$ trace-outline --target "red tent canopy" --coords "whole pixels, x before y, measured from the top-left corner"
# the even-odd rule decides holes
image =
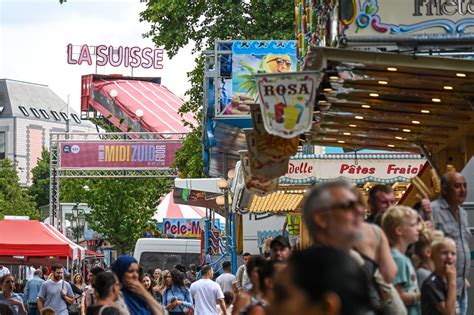
[[[30,220],[0,220],[0,256],[4,256],[45,257],[49,256],[68,257],[72,260],[80,255],[80,247],[67,239],[52,227],[38,221]]]

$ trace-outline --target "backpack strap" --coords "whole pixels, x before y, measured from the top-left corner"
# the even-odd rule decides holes
[[[104,309],[106,306],[107,305],[102,305],[98,313],[98,315],[102,315],[102,313]]]

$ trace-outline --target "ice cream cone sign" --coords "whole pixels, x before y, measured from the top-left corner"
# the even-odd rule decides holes
[[[255,75],[259,94],[260,107],[263,115],[263,119],[265,128],[268,133],[289,139],[294,137],[302,133],[308,132],[311,128],[316,91],[320,81],[320,72],[296,72],[294,73],[266,74],[259,74]]]

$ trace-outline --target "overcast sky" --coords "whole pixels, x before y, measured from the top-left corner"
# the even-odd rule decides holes
[[[145,9],[146,5],[138,0],[69,0],[61,6],[58,0],[0,0],[0,77],[48,85],[57,95],[66,100],[69,93],[71,107],[79,112],[81,75],[95,73],[95,67],[86,65],[71,65],[67,63],[67,44],[80,45],[86,44],[94,46],[101,45],[150,47],[155,48],[151,40],[142,38],[142,34],[149,29],[149,25],[139,21],[139,13]],[[164,68],[160,70],[135,68],[133,74],[137,76],[161,77],[163,85],[182,98],[189,85],[185,74],[193,68],[194,62],[190,47],[186,47],[170,61],[165,55]],[[98,69],[97,73],[102,74],[119,73],[125,75],[131,75],[131,68],[116,68],[109,66]]]

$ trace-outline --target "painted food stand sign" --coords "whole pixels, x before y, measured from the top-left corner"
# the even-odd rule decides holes
[[[66,142],[60,144],[60,155],[59,160],[61,169],[79,169],[83,170],[88,169],[163,169],[170,168],[174,160],[176,151],[182,146],[182,142],[162,141],[132,142],[122,141],[111,141],[79,142]]]
[[[389,159],[390,155],[376,155],[373,157],[361,156],[356,159],[342,156],[335,158],[308,159],[300,158],[291,158],[289,164],[288,173],[280,179],[280,183],[302,184],[325,181],[343,177],[351,180],[357,183],[370,181],[386,183],[397,182],[395,181],[407,182],[413,177],[417,176],[427,160],[415,155],[396,156]]]
[[[293,138],[297,135],[309,131],[311,128],[313,117],[313,109],[316,93],[316,89],[319,84],[319,78],[320,76],[318,72],[300,72],[298,73],[274,74],[267,74],[255,75],[257,83],[260,99],[260,108],[262,113],[265,130],[269,133],[287,139]]]
[[[184,218],[180,219],[170,218],[163,219],[161,232],[165,235],[169,237],[182,238],[200,238],[203,231],[203,229],[201,226],[202,219],[188,219]],[[216,219],[215,225],[220,227],[220,220]]]
[[[257,102],[257,91],[254,74],[261,73],[283,73],[296,71],[296,41],[279,41],[273,40],[267,41],[252,40],[248,41],[234,41],[232,45],[232,80],[226,80],[224,85],[221,89],[221,115],[248,115],[250,111],[250,105]]]
[[[453,34],[474,33],[474,1],[468,0],[357,0],[347,1],[343,6],[342,11],[341,21],[346,27],[344,35],[351,37],[373,35],[408,35]]]

